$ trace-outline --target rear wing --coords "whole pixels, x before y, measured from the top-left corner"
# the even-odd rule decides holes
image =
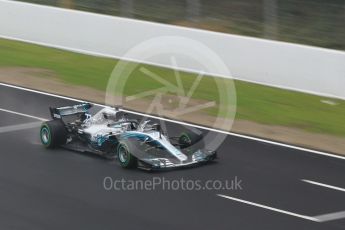
[[[92,104],[88,103],[81,103],[83,104],[78,104],[76,105],[63,107],[55,108],[49,107],[50,112],[52,119],[60,119],[64,116],[87,113],[88,111],[92,106]]]

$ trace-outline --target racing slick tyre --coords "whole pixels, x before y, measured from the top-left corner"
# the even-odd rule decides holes
[[[135,168],[137,165],[137,158],[130,153],[130,149],[129,148],[125,143],[119,143],[117,147],[117,151],[118,159],[120,163],[120,165],[124,168]]]
[[[40,134],[40,139],[42,144],[47,148],[54,148],[66,143],[67,139],[67,132],[64,125],[62,121],[58,120],[53,120],[45,122],[41,125]]]
[[[180,136],[178,140],[179,144],[181,148],[185,148],[189,147],[193,145],[202,139],[202,135],[199,135],[195,133],[191,132],[183,132]]]

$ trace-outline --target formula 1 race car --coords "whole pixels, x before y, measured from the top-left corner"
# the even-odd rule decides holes
[[[93,106],[89,102],[76,105],[57,108],[50,108],[52,120],[43,123],[40,130],[40,138],[43,145],[47,148],[63,147],[69,149],[84,152],[89,152],[101,155],[110,158],[117,158],[121,166],[125,168],[132,168],[136,167],[148,170],[179,167],[184,167],[209,162],[216,158],[216,151],[206,150],[199,147],[197,143],[201,141],[203,135],[192,132],[183,132],[180,136],[174,137],[169,137],[161,130],[161,126],[146,120],[129,119],[127,114],[115,108],[105,107],[92,116],[89,110]]]

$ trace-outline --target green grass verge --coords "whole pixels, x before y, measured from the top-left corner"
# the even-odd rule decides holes
[[[235,84],[237,96],[237,110],[236,119],[253,121],[255,122],[273,125],[280,125],[298,128],[313,132],[331,134],[339,136],[345,136],[345,104],[343,100],[329,99],[337,105],[330,105],[320,102],[327,98],[255,84],[235,80]],[[105,90],[109,76],[118,61],[110,58],[104,58],[86,55],[50,48],[10,40],[0,39],[0,67],[26,67],[41,68],[51,70],[63,81],[69,84],[82,85],[91,87],[100,90]],[[125,94],[130,95],[159,87],[160,83],[148,78],[139,71],[139,67],[144,67],[175,84],[174,72],[170,69],[147,65],[140,64],[132,74],[135,81],[129,81],[126,87]],[[214,79],[206,77],[201,80],[200,85],[193,97],[197,99],[208,100],[219,100],[217,90]],[[180,73],[185,89],[190,88],[196,76],[194,73]],[[215,110],[210,109],[206,111],[210,114],[216,114]]]

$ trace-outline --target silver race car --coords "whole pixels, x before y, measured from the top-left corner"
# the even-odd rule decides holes
[[[159,124],[150,123],[150,121],[144,120],[130,119],[127,114],[117,109],[106,107],[101,110],[92,116],[89,111],[92,106],[89,102],[76,105],[50,109],[52,120],[43,123],[40,129],[40,138],[43,145],[47,148],[63,147],[69,149],[84,152],[92,152],[110,158],[117,158],[121,166],[125,168],[132,168],[136,167],[148,170],[181,167],[185,167],[210,162],[216,158],[216,151],[203,149],[202,145],[197,144],[202,142],[202,135],[191,132],[184,132],[180,135],[176,137],[168,137],[161,129]]]

